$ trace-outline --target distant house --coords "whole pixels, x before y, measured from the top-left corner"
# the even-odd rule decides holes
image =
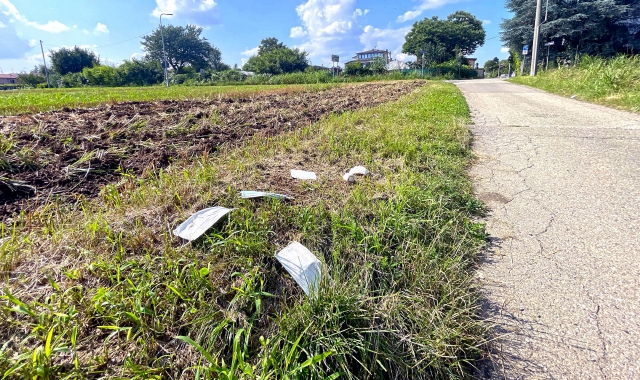
[[[375,59],[379,57],[384,59],[387,64],[391,61],[391,53],[387,50],[382,50],[374,49],[357,53],[352,59],[352,61],[347,62],[347,64],[353,62],[358,62],[362,63],[365,67],[371,64]]]
[[[475,68],[476,63],[477,59],[478,58],[466,58],[468,62],[468,66],[472,68]]]
[[[16,84],[16,79],[17,81],[18,75],[16,74],[0,74],[0,85],[5,84]]]

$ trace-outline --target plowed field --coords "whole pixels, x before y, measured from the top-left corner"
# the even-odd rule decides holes
[[[186,159],[208,152],[214,152],[223,144],[240,142],[257,134],[268,136],[310,124],[327,115],[373,106],[396,99],[423,85],[423,81],[402,82],[360,84],[320,91],[288,93],[284,92],[256,94],[244,97],[222,97],[216,100],[133,102],[103,105],[93,108],[69,109],[44,113],[0,117],[0,220],[56,197],[71,200],[77,195],[96,196],[103,185],[117,180],[123,172],[139,175],[147,169],[160,169],[176,159]]]

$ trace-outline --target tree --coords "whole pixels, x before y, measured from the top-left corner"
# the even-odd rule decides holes
[[[243,70],[255,72],[261,74],[273,74],[273,75],[303,71],[308,67],[307,53],[296,48],[292,49],[289,48],[275,38],[268,38],[262,40],[258,50],[258,55],[250,57],[243,67]]]
[[[214,71],[225,71],[230,69],[230,66],[222,62],[220,49],[213,47],[206,62],[209,68]]]
[[[380,57],[376,57],[369,66],[369,69],[372,73],[377,74],[382,74],[387,72],[387,62],[385,58]]]
[[[549,48],[550,61],[554,61],[556,57],[570,59],[579,54],[609,56],[625,52],[631,47],[635,50],[640,49],[640,3],[636,0],[582,0],[578,2],[567,0],[549,0],[548,19],[541,25],[540,40],[541,48],[539,56],[541,61],[545,57],[547,49],[541,49],[544,42],[553,41],[554,45]],[[535,18],[535,2],[524,0],[507,0],[505,7],[513,13],[513,18],[504,21],[501,25],[501,39],[511,50],[520,51],[523,45],[531,45],[533,41],[533,33]]]
[[[86,84],[93,86],[106,86],[113,87],[121,85],[121,79],[117,68],[103,65],[102,65],[89,68],[88,67],[83,69],[82,74],[86,80]]]
[[[168,65],[177,73],[187,66],[192,66],[198,69],[221,64],[220,51],[208,42],[206,38],[201,37],[202,28],[192,25],[185,27],[168,25],[163,27],[164,42]],[[143,36],[142,46],[149,59],[161,62],[163,62],[163,54],[162,35],[159,27],[150,35]]]
[[[39,73],[33,71],[29,73],[24,72],[19,74],[17,79],[17,83],[22,84],[29,85],[27,86],[35,87],[39,84],[44,83],[46,83],[46,79],[44,75],[39,75]]]
[[[463,56],[473,54],[478,47],[483,45],[485,40],[485,32],[481,21],[471,14],[463,11],[458,11],[448,16],[446,20],[441,20],[436,16],[414,23],[410,32],[406,35],[402,50],[405,53],[413,54],[421,58],[420,50],[425,50],[430,49],[433,53],[437,52],[439,61],[447,61],[456,58],[455,48],[458,48]]]
[[[75,46],[73,49],[63,48],[57,51],[50,50],[50,57],[52,69],[61,75],[65,75],[69,73],[79,73],[86,67],[90,67],[100,64],[99,59],[95,53]]]
[[[278,49],[286,48],[286,44],[285,46],[284,43],[279,42],[277,38],[273,37],[268,37],[270,38],[263,39],[260,44],[258,48],[258,55],[262,55],[267,54],[274,51]]]
[[[365,75],[369,70],[363,66],[361,62],[350,62],[345,65],[344,73],[350,76]]]
[[[493,58],[495,59],[490,60],[485,63],[484,68],[485,72],[489,74],[497,72],[497,71],[499,67],[500,60],[496,57]]]
[[[147,59],[138,60],[134,59],[126,61],[118,68],[123,84],[129,85],[130,84],[134,84],[138,86],[151,85],[157,84],[162,82],[164,78],[164,73],[160,62]]]

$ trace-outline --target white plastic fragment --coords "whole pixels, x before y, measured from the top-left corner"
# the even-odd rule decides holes
[[[569,98],[571,99],[575,99],[577,96],[578,95],[573,95]]]
[[[355,178],[353,174],[349,173],[345,173],[343,176],[343,179],[348,182],[350,183],[354,183],[355,182]]]
[[[308,297],[312,291],[318,290],[318,285],[322,276],[322,263],[308,249],[298,242],[293,242],[275,255],[277,259],[303,290]]]
[[[274,193],[257,191],[241,191],[241,197],[245,199],[259,198],[263,197],[279,199],[292,199],[292,198],[286,195]]]
[[[224,207],[217,206],[215,207],[209,208],[198,211],[177,227],[173,232],[175,235],[187,240],[192,241],[199,237],[233,209],[229,209]]]
[[[370,173],[365,167],[361,166],[356,166],[352,168],[351,168],[349,172],[350,174],[355,175],[367,175]]]
[[[305,180],[317,180],[317,175],[313,172],[305,171],[301,170],[291,169],[291,177],[298,179]]]
[[[355,176],[358,175],[367,175],[370,173],[365,167],[361,166],[356,166],[352,168],[351,168],[349,172],[344,174],[343,177],[344,180],[350,183],[354,183],[355,181]]]

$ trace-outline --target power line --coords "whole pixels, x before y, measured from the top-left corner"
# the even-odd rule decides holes
[[[100,48],[113,46],[117,45],[130,41],[134,39],[143,37],[144,35],[145,34],[138,36],[119,42],[111,44],[105,45],[100,46],[92,47],[92,49],[96,49]]]

